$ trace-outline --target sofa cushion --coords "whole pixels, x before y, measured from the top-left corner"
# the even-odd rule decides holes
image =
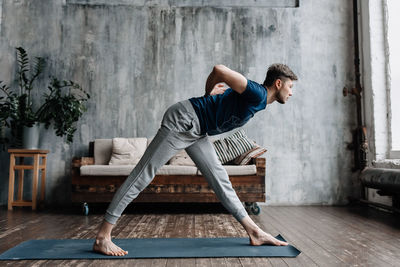
[[[224,164],[232,160],[246,152],[250,150],[255,146],[254,142],[247,137],[242,129],[227,137],[213,141],[213,145],[217,155],[222,164]]]
[[[81,175],[90,176],[128,176],[136,165],[85,165],[80,168]],[[196,175],[197,168],[192,166],[184,166],[168,165],[164,165],[157,171],[156,175]]]
[[[105,165],[109,164],[110,158],[111,160],[112,150],[113,146],[111,137],[108,139],[95,139],[94,144],[94,160],[96,165]],[[153,138],[153,137],[147,139],[147,146],[149,145]]]
[[[251,159],[259,157],[267,151],[268,150],[264,148],[259,146],[260,145],[254,144],[257,145],[250,150],[244,153],[232,161],[236,165],[247,165],[251,160]]]
[[[112,138],[113,145],[111,158],[108,165],[136,165],[139,161],[143,155],[146,149],[147,145],[147,138],[136,138]]]
[[[128,176],[136,165],[86,165],[80,167],[80,171],[82,176]],[[201,173],[196,167],[192,166],[166,165],[163,165],[157,172],[156,175],[201,175]],[[228,173],[228,175],[252,175],[256,174],[256,165],[245,165],[241,166],[231,165],[224,165],[224,166]]]
[[[181,150],[168,161],[168,164],[173,165],[192,166],[196,166],[195,164],[185,150]]]
[[[94,144],[94,161],[95,165],[107,165],[109,162],[111,157],[112,151],[112,139],[95,139]]]
[[[235,165],[223,165],[223,166],[226,170],[229,176],[234,176],[251,175],[255,175],[257,172],[255,163],[250,165],[239,165],[241,166]],[[201,171],[199,169],[197,175],[202,175]]]

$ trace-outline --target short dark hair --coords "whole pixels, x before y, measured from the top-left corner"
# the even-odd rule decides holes
[[[297,76],[293,73],[293,72],[287,65],[279,63],[275,63],[277,64],[272,64],[268,69],[265,80],[263,84],[263,85],[268,86],[266,87],[272,86],[276,79],[282,79],[287,78],[285,79],[290,79],[293,81],[298,80]]]

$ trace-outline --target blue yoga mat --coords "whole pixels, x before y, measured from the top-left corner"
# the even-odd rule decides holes
[[[8,250],[0,255],[0,260],[51,259],[112,259],[135,258],[200,258],[223,257],[295,257],[301,252],[291,245],[285,246],[273,246],[269,245],[257,246],[250,246],[248,238],[141,238],[137,239],[113,239],[114,243],[130,253],[120,257],[102,255],[91,251],[94,239],[31,240],[22,243]],[[276,238],[280,240],[285,241],[280,234]]]

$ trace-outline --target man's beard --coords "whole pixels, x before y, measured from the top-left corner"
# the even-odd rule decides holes
[[[279,91],[276,98],[277,102],[281,104],[285,104],[285,102],[282,98],[282,96],[280,92],[281,91]]]

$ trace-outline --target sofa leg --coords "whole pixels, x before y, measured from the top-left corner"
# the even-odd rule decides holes
[[[249,214],[255,215],[259,215],[261,211],[261,209],[259,205],[255,202],[244,202],[245,209],[246,209]]]
[[[83,215],[87,216],[89,213],[89,207],[87,202],[83,202],[85,203],[82,203],[82,211]]]

